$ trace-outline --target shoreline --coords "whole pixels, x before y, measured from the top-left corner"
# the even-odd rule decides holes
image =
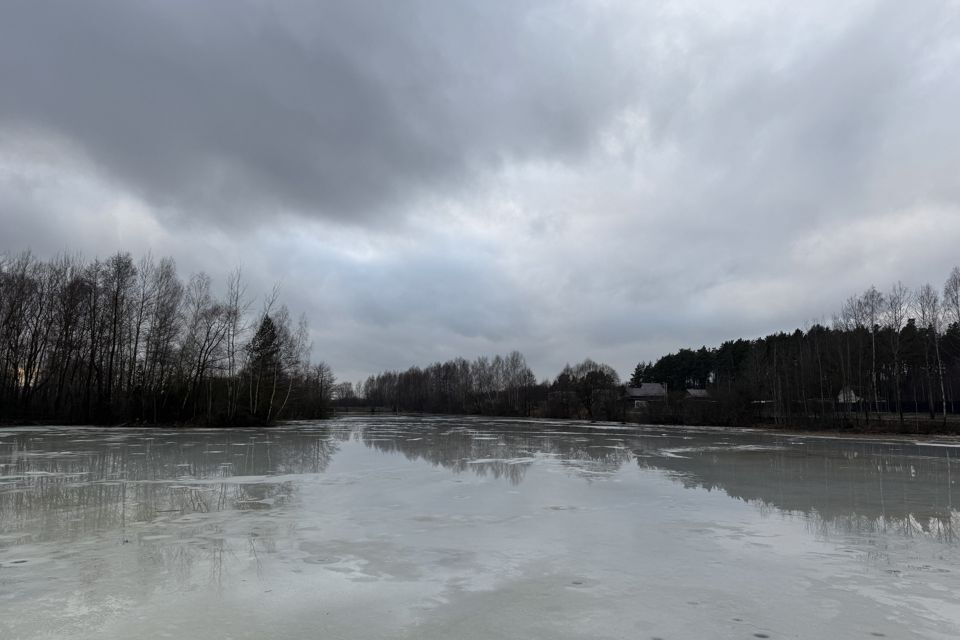
[[[781,427],[761,426],[735,427],[710,427],[712,428],[751,431],[795,437],[811,437],[856,440],[890,440],[908,442],[931,442],[935,440],[942,440],[946,443],[955,443],[960,444],[960,433],[908,433],[892,431],[843,431],[823,429],[805,429],[787,426]]]
[[[68,424],[55,421],[24,421],[0,422],[0,430],[36,427],[59,427],[65,429],[73,428],[187,430],[271,429],[275,427],[292,426],[306,421],[319,422],[341,418],[360,417],[431,417],[451,419],[462,418],[474,418],[500,420],[514,419],[534,423],[568,423],[572,425],[601,428],[605,426],[632,427],[638,430],[653,428],[669,430],[702,429],[721,431],[759,433],[792,437],[809,437],[854,440],[881,440],[901,442],[944,444],[960,444],[960,432],[929,432],[911,433],[902,431],[869,429],[847,430],[817,428],[807,429],[799,426],[758,424],[740,426],[697,424],[673,424],[643,423],[624,421],[593,421],[570,418],[553,418],[518,416],[491,416],[471,414],[399,413],[378,413],[344,412],[323,418],[282,420],[268,425],[242,424],[232,425],[212,425],[181,423]],[[900,426],[897,422],[890,426]]]

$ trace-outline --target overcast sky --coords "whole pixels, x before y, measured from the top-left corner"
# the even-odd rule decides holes
[[[315,359],[327,359],[341,379],[455,357],[521,350],[541,379],[586,356],[607,362],[627,376],[635,363],[683,346],[696,346],[829,320],[844,298],[873,284],[941,282],[960,257],[960,9],[955,1],[736,2],[349,0],[343,2],[8,0],[0,4],[0,253],[30,248],[44,258],[66,249],[103,257],[119,249],[174,256],[183,275],[202,269],[221,282],[240,263],[254,292],[281,280],[283,301],[311,319]]]

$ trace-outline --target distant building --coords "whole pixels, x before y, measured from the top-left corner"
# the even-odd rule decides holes
[[[658,383],[641,383],[640,387],[627,387],[624,401],[628,408],[641,409],[646,408],[650,402],[666,402],[667,391],[665,385]]]
[[[714,424],[720,418],[719,411],[719,403],[707,389],[689,388],[685,390],[684,398],[678,407],[683,424]]]

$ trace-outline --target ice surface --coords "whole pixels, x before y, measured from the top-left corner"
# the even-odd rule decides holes
[[[251,638],[871,638],[960,638],[960,562],[953,491],[959,472],[956,450],[927,443],[773,435],[754,432],[466,418],[359,417],[319,423],[298,423],[268,430],[163,430],[36,427],[0,430],[0,639]]]

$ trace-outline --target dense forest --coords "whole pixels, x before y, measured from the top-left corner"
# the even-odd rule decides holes
[[[875,287],[847,300],[829,325],[817,322],[805,330],[778,333],[757,339],[734,339],[715,348],[681,349],[651,362],[640,362],[625,385],[610,366],[588,360],[566,367],[551,380],[537,381],[520,353],[468,361],[461,358],[420,368],[381,373],[338,394],[340,404],[358,404],[388,410],[615,420],[630,419],[654,422],[744,425],[767,423],[795,426],[853,427],[884,424],[885,428],[951,423],[960,406],[960,270],[956,268],[941,289],[928,284],[913,291],[899,282],[883,293]],[[664,394],[643,400],[644,410],[638,412],[626,389],[655,382]],[[689,392],[694,388],[705,392],[695,395]]]
[[[266,424],[280,418],[317,417],[327,413],[334,380],[330,368],[323,363],[311,364],[306,319],[295,323],[286,307],[279,303],[276,289],[268,295],[260,310],[253,312],[239,268],[231,275],[221,296],[215,294],[209,277],[200,273],[181,280],[172,258],[135,260],[127,253],[119,253],[104,260],[62,255],[45,262],[26,252],[10,257],[0,256],[0,420],[111,424],[122,423]]]
[[[718,424],[740,424],[759,421],[796,425],[806,424],[859,425],[893,421],[906,428],[935,421],[947,423],[960,408],[960,268],[954,268],[941,289],[927,283],[913,291],[898,281],[884,293],[873,286],[846,301],[828,324],[816,323],[805,330],[773,334],[756,340],[730,340],[715,348],[683,349],[660,358],[654,363],[638,363],[630,383],[659,382],[675,393],[690,388],[707,389],[711,399],[707,419]]]

